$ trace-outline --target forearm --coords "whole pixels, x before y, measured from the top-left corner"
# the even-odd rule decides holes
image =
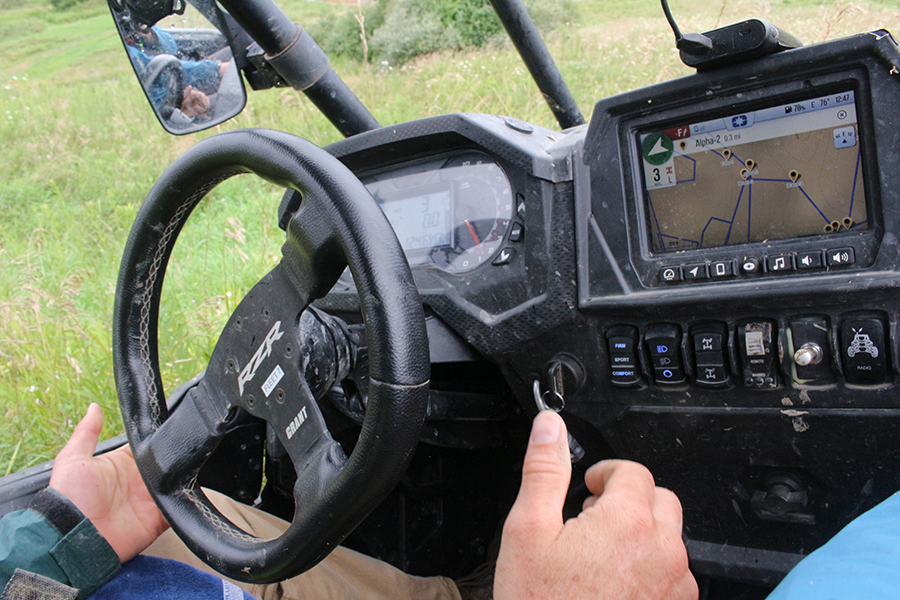
[[[79,598],[83,598],[113,577],[120,567],[118,556],[87,518],[70,502],[55,491],[48,489],[37,495],[29,508],[6,515],[0,522],[0,588],[5,589],[17,569],[49,578],[77,590]]]
[[[831,540],[810,555],[796,566],[770,595],[768,600],[816,600],[824,597],[848,600],[896,597],[897,590],[900,585],[900,491],[880,504],[851,522]]]

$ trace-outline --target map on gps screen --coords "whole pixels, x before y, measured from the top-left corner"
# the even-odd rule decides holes
[[[721,246],[820,234],[867,227],[866,201],[862,177],[854,92],[848,91],[731,116],[643,133],[639,137],[652,251],[670,251]]]

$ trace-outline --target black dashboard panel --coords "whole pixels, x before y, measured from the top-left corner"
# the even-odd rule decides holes
[[[884,31],[787,51],[752,62],[693,75],[598,102],[590,126],[555,132],[499,116],[451,115],[375,130],[334,144],[328,148],[362,178],[400,173],[411,166],[480,152],[507,176],[515,209],[478,265],[460,270],[413,264],[420,295],[432,314],[477,355],[498,367],[524,415],[537,411],[536,395],[562,387],[563,415],[588,461],[612,455],[644,462],[661,484],[677,492],[685,508],[685,530],[696,567],[714,576],[732,568],[738,547],[750,578],[785,572],[800,556],[819,546],[852,518],[900,488],[900,247],[900,81],[897,43]],[[834,215],[821,209],[822,230],[768,214],[772,237],[751,232],[737,244],[725,234],[716,244],[682,235],[692,243],[666,247],[654,216],[653,166],[673,166],[676,188],[679,184],[676,144],[702,139],[673,130],[711,121],[818,108],[835,103],[854,109],[842,117],[834,109],[821,126],[771,132],[755,140],[779,164],[777,174],[737,145],[702,160],[725,173],[712,184],[698,183],[674,201],[686,203],[691,220],[718,227],[729,219],[710,212],[717,199],[701,197],[732,183],[723,205],[732,211],[730,227],[736,227],[742,188],[772,183],[781,186],[769,204],[796,202],[796,192],[825,194],[841,186],[852,198],[833,196]],[[801,137],[809,133],[841,155],[834,184],[818,181],[830,167],[810,156],[783,157],[805,151]],[[352,282],[343,281],[318,305],[348,315],[358,306]],[[803,208],[829,206],[813,197]],[[433,355],[442,355],[437,338],[431,340]],[[681,227],[676,212],[667,227]]]
[[[583,400],[566,408],[596,426],[618,455],[646,463],[661,484],[676,491],[684,504],[687,537],[701,542],[796,554],[809,553],[855,516],[900,488],[900,395],[898,391],[899,228],[900,88],[897,44],[885,31],[788,51],[743,65],[699,74],[599,101],[583,149],[582,169],[575,170],[579,273],[579,306],[589,322],[594,352],[581,352],[586,377]],[[705,158],[704,168],[719,170],[713,183],[698,185],[701,158],[678,158],[680,143],[713,143],[708,133],[692,131],[694,124],[730,120],[719,134],[752,130],[743,119],[789,109],[809,111],[820,103],[848,102],[852,91],[857,121],[850,150],[838,149],[852,115],[834,108],[818,132],[770,132],[766,157],[796,153],[789,159],[834,180],[819,185],[822,194],[842,186],[849,197],[836,199],[844,213],[823,221],[821,233],[803,227],[802,218],[771,216],[773,236],[751,236],[741,190],[765,184],[783,186],[778,199],[785,209],[804,174],[782,162],[776,175],[758,163],[731,164],[743,146],[718,144],[719,156]],[[653,167],[675,166],[673,187],[687,190],[664,200],[691,204],[680,209],[694,228],[671,217],[678,242],[666,247],[666,233],[654,214]],[[857,151],[837,178],[824,154],[820,160],[797,154],[812,136],[835,140],[830,153]],[[852,212],[853,190],[865,191],[865,226],[840,221]],[[719,225],[724,233],[717,243],[703,244],[702,232]],[[747,238],[736,244],[727,237],[738,224]],[[818,210],[812,200],[801,198],[804,208]]]

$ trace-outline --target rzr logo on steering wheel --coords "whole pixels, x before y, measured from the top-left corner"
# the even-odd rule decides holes
[[[271,354],[273,343],[281,338],[285,334],[280,329],[281,321],[277,321],[267,335],[265,339],[248,363],[241,372],[238,379],[239,388],[239,392],[242,397],[245,384],[253,379],[257,370],[264,360]]]

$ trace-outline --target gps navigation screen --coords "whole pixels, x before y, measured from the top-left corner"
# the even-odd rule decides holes
[[[792,103],[643,133],[639,137],[652,250],[659,252],[714,247],[835,232],[868,227],[854,92],[848,91]]]

